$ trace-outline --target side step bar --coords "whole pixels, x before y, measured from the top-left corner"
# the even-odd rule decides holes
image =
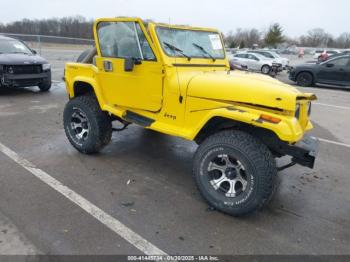
[[[148,127],[149,126],[155,122],[155,120],[138,114],[130,111],[126,111],[126,113],[123,118],[127,121],[130,122],[137,124],[144,127]]]

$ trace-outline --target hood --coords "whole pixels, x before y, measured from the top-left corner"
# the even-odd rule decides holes
[[[286,62],[290,60],[288,58],[280,57],[275,59]]]
[[[37,55],[19,54],[0,54],[0,65],[18,65],[37,64],[43,64],[48,63],[47,60]]]
[[[293,87],[268,76],[247,72],[235,71],[228,75],[227,72],[213,72],[200,74],[192,78],[188,87],[188,94],[189,96],[223,101],[245,103],[255,105],[265,106],[271,108],[294,111],[296,107],[296,102],[297,98],[304,99],[310,99],[314,96],[311,94],[306,94],[302,93]]]

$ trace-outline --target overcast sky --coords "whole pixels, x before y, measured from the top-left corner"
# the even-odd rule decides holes
[[[264,0],[244,0],[240,1],[232,0],[119,0],[49,0],[45,1],[39,0],[1,0],[0,22],[5,23],[26,18],[44,18],[80,15],[90,18],[122,16],[138,16],[142,18],[151,18],[156,21],[168,22],[170,18],[171,23],[213,27],[217,28],[225,33],[236,28],[250,28],[254,27],[264,31],[272,22],[278,22],[284,27],[286,35],[295,36],[303,34],[308,30],[314,28],[323,28],[331,34],[336,35],[346,31],[350,32],[350,18],[349,14],[350,6],[349,0]]]

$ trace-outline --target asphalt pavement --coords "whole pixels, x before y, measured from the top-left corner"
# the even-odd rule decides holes
[[[191,175],[193,153],[197,146],[192,142],[146,130],[134,125],[122,132],[113,134],[112,142],[100,154],[91,156],[82,155],[72,148],[65,136],[62,124],[62,114],[64,106],[68,99],[61,79],[64,62],[80,53],[76,50],[62,54],[52,50],[47,50],[52,53],[51,61],[53,65],[53,89],[47,93],[39,93],[36,87],[16,90],[0,90],[0,254],[146,254],[156,250],[168,254],[211,254],[215,255],[246,254],[350,254],[350,125],[349,121],[350,107],[350,91],[321,87],[302,89],[308,92],[313,92],[320,98],[312,107],[312,117],[315,128],[311,133],[321,139],[320,152],[314,170],[296,166],[280,172],[278,178],[279,188],[269,206],[262,211],[243,218],[234,218],[210,209],[200,196]],[[288,160],[284,158],[278,161],[280,165]],[[282,75],[281,80],[288,81],[286,76]]]

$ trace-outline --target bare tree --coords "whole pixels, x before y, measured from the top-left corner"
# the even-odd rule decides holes
[[[302,36],[300,37],[300,41],[301,45],[305,46],[316,47],[328,47],[333,42],[333,37],[323,29],[319,28],[314,28],[316,29],[309,30],[306,36]]]
[[[51,35],[60,36],[70,37],[85,38],[92,38],[92,29],[93,21],[85,18],[81,16],[74,16],[76,17],[53,18],[49,19],[37,20],[38,19],[33,20],[25,19],[6,24],[7,25],[0,24],[0,32],[8,33],[31,34]]]
[[[320,28],[316,28],[309,31],[304,35],[297,39],[293,39],[283,35],[283,29],[279,24],[275,23],[269,29],[266,33],[254,28],[239,28],[235,31],[231,31],[225,35],[225,42],[227,46],[232,48],[241,47],[246,47],[250,48],[257,44],[259,45],[276,46],[283,42],[284,46],[297,45],[312,47],[325,47],[350,48],[350,32],[345,32],[335,38],[324,30]],[[82,16],[75,16],[71,17],[55,18],[37,20],[25,19],[6,24],[0,23],[0,32],[7,33],[34,34],[70,37],[91,39],[93,36],[92,30],[93,20],[89,20]],[[145,25],[153,21],[149,19],[144,21]]]
[[[343,33],[338,37],[336,41],[339,48],[350,48],[350,32],[345,32]]]
[[[256,29],[244,29],[238,28],[234,34],[231,30],[225,38],[225,40],[228,46],[232,48],[237,47],[251,47],[255,44],[260,44],[261,40],[261,32],[260,32]]]

